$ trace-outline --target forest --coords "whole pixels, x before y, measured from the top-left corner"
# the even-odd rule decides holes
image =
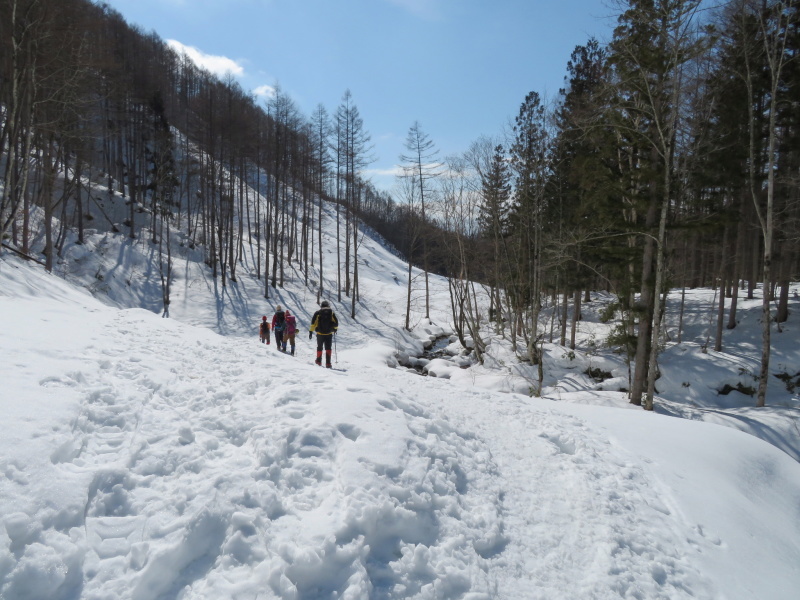
[[[344,91],[340,105],[304,115],[281,89],[261,104],[231,77],[218,78],[177,53],[155,34],[143,32],[106,5],[85,0],[0,0],[0,233],[5,251],[38,257],[52,271],[70,232],[82,233],[98,224],[133,238],[148,235],[160,258],[164,311],[168,314],[174,231],[183,233],[224,287],[234,281],[244,251],[255,253],[266,296],[283,284],[287,265],[296,265],[317,293],[349,298],[354,319],[359,302],[358,250],[366,225],[383,236],[408,260],[408,316],[413,292],[426,295],[428,272],[449,277],[453,323],[460,338],[470,337],[479,356],[485,326],[513,340],[520,359],[541,367],[541,348],[549,334],[544,308],[558,314],[560,344],[574,347],[576,323],[589,290],[607,290],[618,298],[606,318],[618,324],[609,342],[626,355],[633,371],[630,402],[652,410],[666,294],[701,286],[719,290],[714,350],[722,350],[723,330],[737,327],[737,300],[763,290],[762,349],[756,405],[765,405],[772,328],[788,319],[789,284],[800,276],[800,64],[800,3],[794,0],[732,0],[712,9],[697,0],[624,0],[608,44],[591,38],[575,49],[565,67],[564,88],[547,104],[536,90],[527,94],[507,131],[479,138],[459,155],[442,157],[419,123],[410,125],[396,188],[380,191],[362,173],[372,159],[370,137],[351,92]],[[335,204],[338,245],[334,258],[323,256],[320,231],[323,202]],[[120,224],[108,218],[102,207],[117,199],[125,202],[129,216]],[[488,315],[481,314],[474,297],[480,287],[493,299]],[[336,274],[337,290],[323,290],[322,264]],[[313,265],[321,272],[317,282],[307,278]],[[412,276],[412,265],[423,270],[423,279]]]

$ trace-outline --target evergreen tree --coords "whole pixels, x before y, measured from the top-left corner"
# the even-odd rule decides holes
[[[479,206],[478,222],[484,236],[490,240],[492,247],[492,261],[487,272],[492,286],[490,317],[494,317],[498,333],[503,325],[501,290],[505,282],[502,273],[509,270],[508,260],[501,259],[505,245],[505,240],[508,230],[508,215],[511,192],[510,174],[503,146],[497,144],[492,155],[489,170],[481,176],[481,202]]]
[[[630,401],[640,406],[646,390],[645,408],[651,409],[657,372],[656,361],[662,316],[662,295],[664,291],[667,223],[673,198],[673,189],[679,128],[683,125],[682,105],[688,76],[687,64],[701,52],[702,46],[698,41],[693,22],[700,0],[628,0],[626,10],[620,15],[610,47],[609,60],[615,76],[616,126],[620,138],[628,144],[629,175],[631,179],[631,193],[626,200],[632,209],[630,213],[632,224],[641,227],[644,239],[640,280],[639,323],[635,368]],[[638,214],[645,214],[644,222],[639,222]]]
[[[518,266],[509,283],[509,291],[513,308],[520,316],[527,311],[527,318],[518,319],[524,326],[523,332],[526,340],[527,356],[533,364],[539,365],[541,382],[541,360],[539,322],[543,284],[544,217],[546,193],[550,168],[548,150],[549,137],[546,125],[546,114],[538,93],[530,92],[522,103],[513,128],[514,138],[511,148],[511,165],[514,175],[514,198],[511,211],[510,220]]]
[[[550,222],[557,224],[558,238],[563,260],[559,270],[560,286],[563,290],[561,343],[566,344],[567,314],[567,298],[574,293],[575,306],[570,347],[574,347],[576,322],[580,315],[580,290],[589,284],[591,273],[604,273],[606,277],[621,279],[617,273],[619,240],[614,234],[622,230],[621,217],[613,202],[617,191],[618,173],[614,171],[614,142],[606,116],[605,51],[594,38],[585,45],[576,47],[567,65],[566,88],[561,90],[560,103],[555,115],[556,129],[554,144],[554,176],[550,191]]]

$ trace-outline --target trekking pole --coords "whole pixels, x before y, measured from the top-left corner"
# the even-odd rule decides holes
[[[334,343],[334,349],[335,361],[337,365],[338,363],[338,350],[336,340],[337,335],[335,331],[333,337]]]

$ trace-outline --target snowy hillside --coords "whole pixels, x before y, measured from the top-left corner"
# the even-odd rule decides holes
[[[738,392],[719,397],[717,384],[742,375],[732,361],[753,369],[752,327],[733,330],[728,354],[701,353],[712,294],[698,291],[684,343],[666,349],[659,412],[689,417],[683,419],[631,409],[614,386],[625,370],[621,360],[599,344],[608,327],[597,320],[601,296],[581,324],[581,350],[571,355],[559,346],[548,345],[545,399],[507,392],[529,390],[526,369],[513,363],[505,342],[493,340],[486,365],[462,369],[470,361],[456,351],[424,365],[439,377],[421,377],[399,366],[395,357],[418,354],[430,337],[448,333],[446,282],[434,278],[433,324],[416,315],[413,334],[401,332],[405,295],[404,264],[374,240],[365,238],[361,251],[361,302],[355,320],[349,319],[349,304],[328,296],[341,320],[333,371],[314,366],[311,342],[301,334],[296,358],[257,342],[256,324],[279,303],[296,313],[304,332],[316,300],[297,273],[267,301],[250,256],[240,270],[239,282],[220,289],[200,261],[179,258],[169,320],[157,315],[146,242],[98,232],[68,251],[56,277],[9,257],[0,260],[0,338],[3,424],[0,439],[0,514],[0,596],[3,600],[125,598],[135,600],[392,598],[479,599],[669,598],[794,599],[800,586],[800,470],[796,396],[777,385],[768,411],[751,409],[752,399]],[[790,322],[776,339],[776,363],[799,371],[797,324]],[[613,376],[600,384],[585,374],[586,365],[601,366]]]

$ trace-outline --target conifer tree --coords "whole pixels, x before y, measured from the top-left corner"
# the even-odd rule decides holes
[[[508,215],[511,192],[510,174],[503,146],[498,144],[494,149],[488,171],[481,174],[481,201],[479,208],[478,221],[484,236],[490,240],[492,249],[492,260],[487,270],[492,288],[490,316],[494,317],[498,334],[501,329],[503,321],[502,312],[501,289],[505,283],[501,273],[509,270],[508,262],[501,259],[508,230]]]
[[[615,75],[617,127],[621,138],[629,140],[634,194],[628,200],[638,206],[634,212],[646,215],[641,232],[644,238],[641,273],[640,314],[634,379],[631,394],[631,403],[641,405],[646,390],[645,408],[651,410],[657,369],[656,363],[661,325],[665,274],[667,220],[673,196],[673,184],[679,127],[682,123],[682,103],[687,75],[686,66],[703,48],[697,40],[694,19],[700,0],[628,0],[626,10],[620,15],[610,47],[609,60]]]
[[[509,287],[512,305],[517,313],[517,321],[524,324],[523,333],[526,340],[527,356],[531,363],[539,366],[541,382],[541,336],[539,330],[539,317],[542,306],[543,277],[544,273],[543,252],[545,245],[543,239],[546,192],[549,174],[549,137],[546,125],[546,113],[537,92],[529,92],[520,108],[513,127],[514,137],[510,150],[512,170],[514,174],[514,198],[511,209],[510,222],[519,266],[511,276]]]
[[[605,69],[605,51],[594,38],[584,46],[576,46],[567,65],[566,88],[561,90],[560,102],[555,114],[556,130],[554,144],[554,183],[550,191],[552,201],[550,211],[551,222],[559,224],[558,237],[564,261],[559,271],[560,283],[563,289],[561,343],[566,345],[567,313],[568,296],[575,295],[575,306],[570,346],[574,350],[576,322],[580,315],[579,307],[581,287],[588,285],[591,271],[611,276],[609,272],[620,261],[612,259],[605,261],[604,249],[617,247],[619,243],[612,233],[620,229],[620,215],[612,203],[616,186],[617,175],[612,171],[614,145],[606,118]]]

